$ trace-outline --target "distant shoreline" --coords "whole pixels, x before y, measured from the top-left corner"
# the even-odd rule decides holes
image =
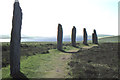
[[[21,42],[56,42],[57,40],[57,38],[55,37],[22,37],[21,40]],[[63,42],[71,42],[71,36],[66,36],[64,37],[63,38]],[[7,38],[2,37],[1,39],[0,37],[0,42],[10,42],[10,38],[11,37]],[[115,36],[102,35],[98,35],[98,39],[106,38],[113,37]],[[77,36],[76,39],[76,41],[83,41],[83,37],[81,36]],[[88,36],[88,41],[91,41],[92,40],[92,36]]]

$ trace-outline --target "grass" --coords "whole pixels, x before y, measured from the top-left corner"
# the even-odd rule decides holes
[[[37,54],[32,56],[26,57],[22,60],[21,61],[21,72],[25,74],[27,77],[28,78],[43,78],[48,77],[48,78],[52,77],[54,78],[53,76],[57,74],[58,73],[55,71],[56,67],[59,69],[66,67],[66,65],[64,64],[68,62],[66,60],[65,62],[65,63],[62,63],[59,58],[63,56],[63,57],[68,55],[68,56],[71,54],[65,54],[65,55],[61,52],[55,49],[50,50],[50,53],[46,54]],[[10,67],[8,66],[4,68],[2,68],[3,73],[2,76],[3,78],[7,78],[11,77],[9,76],[10,70],[9,72]],[[50,73],[56,73],[56,74],[53,74],[50,76],[46,74],[52,74]],[[62,75],[62,73],[58,74],[61,75]],[[55,77],[59,77],[58,75]],[[60,76],[63,77],[65,76]]]
[[[24,56],[29,57],[30,56],[38,54],[45,54],[50,52],[47,50],[56,49],[57,45],[56,42],[22,42],[21,45],[21,59],[24,59],[23,55]],[[9,61],[10,61],[9,57],[10,49],[10,43],[4,42],[6,43],[2,43],[2,66],[5,67],[8,65],[9,65]],[[67,45],[67,49],[65,50],[69,49],[68,50],[74,47],[69,46],[71,45],[70,42],[64,42],[63,45],[64,46],[63,49],[65,49]],[[77,47],[80,47],[85,46],[80,42],[79,42],[76,44],[80,46]]]
[[[99,45],[91,44],[91,41],[87,42],[90,44],[87,46],[82,44],[82,42],[77,42],[77,47],[72,47],[70,43],[71,42],[63,42],[63,48],[64,52],[58,51],[56,48],[56,42],[32,42],[26,43],[28,42],[21,43],[21,71],[26,77],[31,79],[35,78],[39,79],[40,78],[116,78],[117,76],[117,71],[118,69],[117,64],[118,66],[117,59],[118,61],[117,54],[118,49],[117,46],[116,40],[115,38],[114,40],[115,36],[112,41],[114,41],[114,43],[105,43],[104,42],[105,39],[101,40],[100,44]],[[2,72],[2,77],[5,78],[11,78],[9,72],[10,74],[9,57],[9,43],[3,43],[2,46],[3,55],[2,56],[3,63]],[[108,38],[108,42],[110,41],[111,38]],[[74,52],[76,53],[71,53]]]
[[[69,78],[71,77],[68,75],[69,67],[67,64],[70,62],[70,58],[71,54],[67,54],[63,52],[59,51],[56,49],[51,49],[50,48],[49,53],[42,54],[38,53],[34,55],[30,56],[24,55],[23,57],[22,55],[21,62],[21,72],[28,78],[66,78],[64,77]],[[3,74],[2,72],[2,77],[5,78],[11,78],[9,72],[10,74],[10,67],[8,63],[8,66],[2,68]],[[64,46],[66,48],[64,49],[65,51],[78,50],[77,48],[70,46]],[[30,47],[30,44],[29,45]]]
[[[61,56],[61,54],[58,54],[60,53],[56,50],[51,50],[49,54],[42,54],[44,55],[40,54],[36,54],[38,55],[28,57],[26,60],[22,61],[21,66],[22,64],[21,69],[21,71],[26,75],[27,75],[28,78],[43,78],[46,76],[44,75],[48,75],[46,74],[50,72],[49,71],[54,69],[56,64],[56,59],[54,58],[57,58]],[[32,74],[29,74],[30,73]]]
[[[100,38],[99,41],[101,43],[105,42],[103,43],[108,42],[106,43],[110,42],[113,43],[120,42],[120,36],[113,36],[111,37]]]
[[[34,78],[71,78],[71,75],[69,75],[70,70],[70,66],[68,64],[71,60],[71,58],[72,54],[68,54],[70,53],[73,52],[77,52],[80,48],[85,47],[85,48],[88,46],[86,46],[81,43],[81,45],[77,44],[77,48],[75,47],[70,46],[70,43],[68,47],[68,44],[64,44],[63,49],[65,52],[63,52],[59,51],[56,49],[51,49],[50,48],[49,53],[42,54],[38,53],[34,55],[30,56],[25,55],[23,57],[22,55],[21,62],[21,71],[26,77],[31,79]],[[10,74],[10,67],[9,65],[7,66],[2,68],[3,74],[2,72],[2,77],[5,78],[11,78],[9,72]],[[93,44],[90,44],[90,46],[93,46]],[[64,53],[67,52],[69,52],[69,53]],[[30,47],[30,44],[29,45]]]
[[[25,57],[22,56],[28,56],[26,57],[38,54],[50,53],[49,52],[48,50],[57,48],[56,47],[56,43],[52,43],[46,42],[47,43],[43,42],[24,42],[22,43],[21,44],[21,57],[22,55],[21,59]],[[2,66],[5,67],[8,65],[10,60],[9,59],[10,47],[10,43],[2,43]]]
[[[98,45],[94,45],[93,47],[89,47],[86,49],[81,50],[81,52],[74,54],[73,53],[71,57],[72,57],[71,63],[70,61],[69,65],[71,66],[71,74],[72,72],[71,76],[74,78],[118,78],[118,51],[117,53],[118,49],[118,43],[102,43]]]

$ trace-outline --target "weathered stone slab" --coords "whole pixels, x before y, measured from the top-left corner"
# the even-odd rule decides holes
[[[98,44],[98,39],[97,34],[95,28],[94,30],[94,44]]]
[[[92,33],[92,42],[94,45],[94,33]]]
[[[57,35],[57,48],[58,50],[62,50],[62,46],[63,34],[62,25],[60,24],[58,24],[58,28]]]
[[[87,42],[87,32],[85,27],[83,30],[83,44],[88,45]]]
[[[22,11],[20,6],[18,0],[17,1],[15,0],[14,7],[13,15],[12,24],[11,38],[10,45],[10,72],[11,76],[14,76],[20,72],[20,48],[21,36],[21,32],[22,18]]]
[[[74,25],[72,29],[72,34],[71,38],[72,46],[76,46],[76,29]]]

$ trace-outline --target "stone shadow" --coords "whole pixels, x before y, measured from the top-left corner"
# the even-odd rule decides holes
[[[75,52],[69,51],[61,50],[61,52],[68,53],[78,53],[82,51],[83,50],[79,50]]]
[[[21,79],[30,80],[21,72],[18,73],[14,75],[12,75],[10,76],[14,79]]]
[[[89,46],[89,44],[85,44],[83,45]]]
[[[30,79],[26,77],[22,72],[18,72],[17,74],[11,75],[10,74],[11,78],[2,78],[2,80],[28,80]]]
[[[81,48],[78,46],[73,46],[73,47],[77,48]]]

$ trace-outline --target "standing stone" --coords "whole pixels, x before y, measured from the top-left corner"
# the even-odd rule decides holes
[[[94,44],[98,44],[98,40],[96,30],[94,28]]]
[[[76,46],[76,30],[75,26],[73,26],[72,31],[71,42],[72,40],[72,46]]]
[[[17,75],[18,73],[19,75],[20,69],[20,48],[21,36],[21,32],[22,18],[22,11],[20,5],[19,7],[19,3],[18,0],[15,0],[14,7],[13,15],[12,24],[11,38],[10,45],[10,75],[13,77]]]
[[[57,35],[57,48],[58,50],[62,50],[62,46],[63,34],[62,25],[60,24],[58,24],[58,28]]]
[[[94,45],[94,33],[92,33],[92,42]]]
[[[83,30],[83,44],[87,45],[87,32],[85,27]]]

